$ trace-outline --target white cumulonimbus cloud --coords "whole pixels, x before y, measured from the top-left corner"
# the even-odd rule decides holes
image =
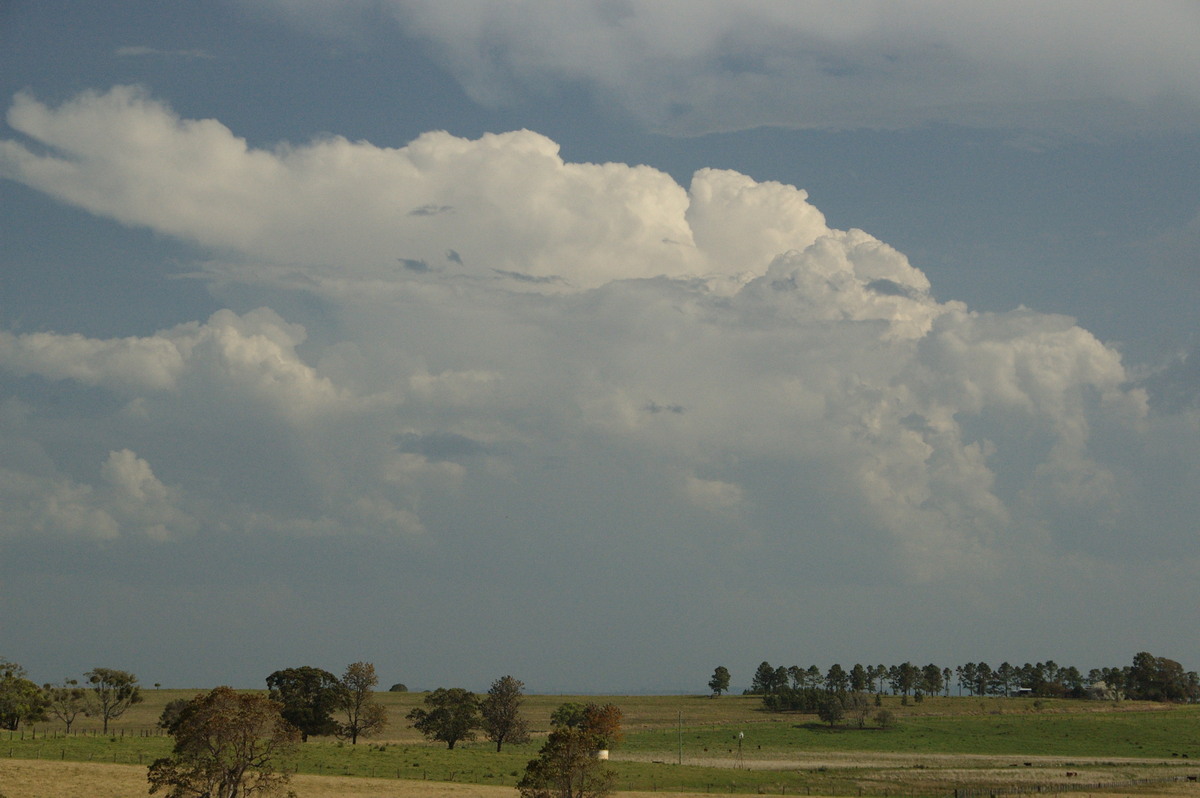
[[[124,510],[110,516],[160,537],[212,527],[312,534],[363,532],[436,538],[451,526],[492,524],[484,496],[513,495],[548,536],[579,506],[634,507],[646,507],[643,536],[686,540],[709,523],[733,530],[748,545],[796,554],[826,549],[887,560],[914,579],[932,579],[949,568],[989,573],[1046,546],[1096,553],[1118,550],[1148,499],[1144,467],[1155,460],[1146,430],[1154,424],[1144,392],[1131,385],[1118,353],[1066,318],[1025,310],[987,314],[933,298],[928,281],[902,254],[861,230],[832,230],[801,190],[725,171],[700,170],[686,189],[651,167],[565,163],[550,140],[527,130],[469,140],[434,132],[396,150],[334,138],[269,150],[253,149],[218,122],[184,120],[135,89],[119,88],[52,108],[21,95],[9,113],[9,125],[37,144],[0,141],[0,174],[100,215],[209,247],[211,278],[309,292],[328,312],[305,325],[334,322],[315,345],[302,326],[267,309],[226,312],[140,338],[96,340],[66,333],[0,334],[0,371],[51,386],[88,385],[113,399],[103,417],[68,419],[112,453],[92,482]],[[22,474],[29,495],[88,491],[84,475],[66,476],[69,447],[46,431],[35,409],[14,399],[5,436],[36,455],[42,472]],[[603,534],[604,512],[570,519],[571,527]],[[556,479],[571,499],[549,500],[539,488]]]

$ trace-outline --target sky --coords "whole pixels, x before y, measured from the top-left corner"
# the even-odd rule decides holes
[[[729,667],[735,692],[748,686],[756,664],[1055,662],[1082,668],[1127,665],[1140,650],[1200,668],[1200,644],[1188,621],[1200,599],[1200,68],[1200,4],[1162,0],[1035,3],[670,1],[134,0],[118,3],[4,0],[0,13],[0,655],[53,682],[101,665],[134,671],[146,685],[258,687],[277,668],[373,662],[384,686],[485,688],[510,673],[535,693],[702,692],[716,665]]]

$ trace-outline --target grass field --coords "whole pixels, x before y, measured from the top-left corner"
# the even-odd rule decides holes
[[[884,706],[897,715],[894,729],[829,727],[808,715],[764,713],[755,697],[731,696],[714,699],[696,696],[529,696],[524,707],[536,740],[497,753],[489,742],[460,743],[454,751],[424,740],[405,724],[404,715],[423,700],[423,694],[380,693],[393,721],[384,734],[355,746],[318,738],[304,745],[294,766],[301,777],[336,777],[335,782],[362,786],[376,781],[406,788],[447,784],[511,790],[549,727],[550,712],[565,700],[611,702],[623,708],[626,740],[612,755],[620,789],[632,791],[837,795],[951,795],[955,789],[1048,791],[1121,790],[1128,794],[1177,790],[1200,796],[1195,782],[1172,786],[1168,780],[1200,774],[1200,707],[1021,699],[933,698],[905,707],[894,697],[884,697]],[[171,739],[155,732],[154,722],[169,699],[194,696],[197,690],[153,690],[102,736],[89,723],[66,737],[60,725],[45,724],[33,735],[0,733],[0,794],[13,798],[21,795],[5,785],[3,767],[22,761],[36,767],[131,766],[141,775],[140,793],[144,794],[145,765],[170,750]]]

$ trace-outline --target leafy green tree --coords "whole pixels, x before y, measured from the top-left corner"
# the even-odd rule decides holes
[[[882,693],[884,689],[884,684],[888,677],[889,673],[889,669],[884,664],[879,664],[875,666],[875,671],[874,680],[878,682],[877,692]]]
[[[871,679],[868,674],[867,669],[860,664],[856,663],[850,671],[849,676],[850,690],[853,692],[865,692],[870,689]]]
[[[1195,678],[1186,673],[1179,662],[1163,657],[1157,657],[1147,652],[1139,652],[1134,657],[1132,665],[1129,669],[1126,681],[1129,697],[1134,699],[1155,701],[1176,702],[1194,700],[1198,698],[1193,687]]]
[[[346,720],[337,725],[337,735],[342,738],[349,738],[354,745],[360,736],[367,737],[379,732],[386,726],[388,719],[386,708],[374,699],[374,688],[378,682],[373,664],[364,662],[356,662],[349,665],[338,683],[336,694],[338,707]]]
[[[728,691],[730,683],[731,675],[728,669],[724,666],[718,666],[714,671],[712,678],[709,680],[708,685],[714,697],[718,697],[724,692]]]
[[[1077,666],[1067,666],[1059,671],[1060,682],[1069,695],[1074,698],[1081,698],[1085,695],[1084,686],[1084,679]]]
[[[171,734],[183,716],[183,713],[189,704],[189,700],[185,699],[173,699],[164,706],[156,725]]]
[[[956,667],[956,672],[960,690],[960,696],[963,687],[966,687],[970,695],[976,695],[975,687],[977,679],[976,672],[977,665],[972,661]]]
[[[919,680],[920,689],[927,695],[935,696],[942,691],[942,670],[934,664],[931,663],[921,668]]]
[[[26,670],[19,664],[0,658],[0,728],[7,730],[15,730],[23,723],[30,724],[46,720],[47,699],[43,691],[37,684],[26,678]]]
[[[43,684],[43,692],[47,708],[52,715],[64,723],[68,735],[72,726],[77,717],[84,712],[86,705],[86,692],[79,684],[77,680],[67,679],[60,684]]]
[[[266,679],[270,699],[282,703],[282,716],[300,731],[302,742],[307,742],[309,736],[323,736],[336,734],[338,727],[332,713],[338,708],[340,682],[334,674],[316,667],[303,666],[274,671]]]
[[[228,687],[219,687],[206,694],[198,695],[183,708],[171,731],[175,741],[171,755],[155,760],[147,771],[151,794],[164,791],[167,798],[245,798],[277,792],[289,779],[289,774],[276,772],[278,761],[293,756],[298,746],[300,732],[282,717],[280,704],[260,695],[236,692]]]
[[[888,678],[893,694],[907,696],[917,687],[920,676],[920,669],[910,662],[905,662],[897,666],[893,666],[888,669]]]
[[[992,672],[991,691],[998,695],[1009,696],[1012,688],[1017,678],[1017,669],[1013,667],[1010,663],[1004,661]]]
[[[775,676],[776,669],[772,666],[767,661],[763,661],[757,668],[752,679],[749,692],[753,694],[764,694],[774,692]]]
[[[552,726],[574,728],[580,726],[584,722],[587,705],[575,702],[565,702],[557,707],[551,715],[550,721]]]
[[[480,705],[482,728],[487,738],[496,743],[496,750],[500,753],[503,743],[521,744],[529,740],[528,723],[519,711],[523,702],[523,683],[509,674],[494,681]]]
[[[596,756],[595,751],[604,747],[596,736],[583,727],[562,725],[552,731],[537,758],[529,762],[517,787],[521,798],[603,798],[613,792],[616,776],[607,763]]]
[[[828,722],[831,728],[845,716],[845,709],[838,695],[831,693],[823,698],[818,707],[817,716],[824,722]]]
[[[830,668],[826,675],[825,681],[826,691],[834,693],[842,693],[846,691],[849,682],[849,678],[847,674],[840,664],[835,663]]]
[[[596,703],[581,704],[573,702],[567,702],[559,706],[551,715],[551,724],[556,728],[579,729],[594,737],[600,744],[596,747],[603,749],[614,747],[623,737],[621,726],[623,714],[619,707],[613,704],[600,705]]]
[[[389,692],[397,692],[404,693],[408,692],[408,688],[405,684],[401,683],[396,683],[389,688]]]
[[[86,713],[93,717],[100,717],[102,721],[103,733],[107,734],[109,722],[120,717],[131,706],[144,700],[140,692],[137,677],[128,672],[107,668],[95,668],[84,674],[88,682],[87,704]]]
[[[989,688],[993,681],[993,671],[987,663],[981,661],[975,665],[973,689],[974,695],[984,696],[988,694]]]
[[[477,696],[464,688],[439,688],[424,698],[425,708],[413,708],[406,717],[411,721],[411,726],[421,732],[426,738],[447,743],[448,749],[453,749],[460,740],[475,740],[475,731],[481,727],[480,702]]]

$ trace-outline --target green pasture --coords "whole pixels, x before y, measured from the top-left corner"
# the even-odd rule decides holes
[[[1032,754],[1065,757],[1194,758],[1200,768],[1200,706],[1136,712],[1084,713],[1057,712],[1053,713],[1021,712],[1001,714],[917,715],[900,718],[894,728],[880,729],[871,720],[863,730],[845,722],[832,729],[812,716],[796,715],[775,716],[773,722],[694,726],[683,724],[682,737],[684,756],[732,756],[738,752],[737,732],[744,734],[741,744],[743,758],[774,759],[801,752],[828,752],[849,751],[920,754],[942,753],[990,756]],[[631,734],[623,750],[678,752],[680,733],[675,729],[665,728]]]
[[[403,715],[423,701],[422,693],[382,693],[377,696],[388,706],[392,722],[381,736],[352,745],[327,738],[309,740],[292,765],[298,772],[339,776],[365,776],[514,786],[549,728],[550,713],[564,701],[615,703],[623,709],[626,739],[612,755],[636,757],[639,761],[612,761],[620,789],[752,793],[883,794],[895,789],[896,775],[854,766],[853,759],[835,768],[807,767],[784,770],[755,769],[755,763],[795,759],[816,753],[908,754],[915,755],[954,754],[1012,758],[1014,768],[1023,756],[1110,758],[1109,767],[1117,770],[1129,758],[1164,760],[1164,772],[1176,773],[1194,760],[1200,771],[1200,707],[1017,699],[938,698],[907,706],[890,695],[882,700],[897,718],[894,728],[855,728],[851,720],[831,729],[811,715],[764,713],[757,698],[732,695],[714,699],[696,696],[528,696],[524,708],[536,739],[527,745],[506,747],[498,754],[487,740],[461,743],[451,752],[443,744],[427,742],[408,727]],[[169,752],[172,741],[153,726],[167,700],[195,695],[198,690],[154,690],[101,736],[87,719],[66,736],[60,724],[43,724],[31,732],[0,733],[0,757],[144,764]],[[745,766],[709,767],[712,759]]]

